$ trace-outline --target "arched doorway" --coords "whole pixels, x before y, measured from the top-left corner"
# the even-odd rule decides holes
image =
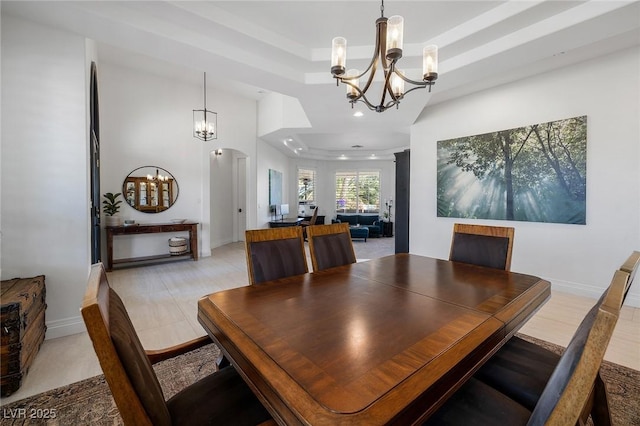
[[[233,149],[215,149],[210,155],[210,244],[212,248],[239,241],[244,241],[244,232],[247,226],[247,155],[240,151]]]

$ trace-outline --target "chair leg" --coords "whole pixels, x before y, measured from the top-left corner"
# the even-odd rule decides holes
[[[608,398],[605,384],[599,371],[595,381],[593,393],[594,395],[593,405],[591,411],[591,416],[595,426],[611,426],[611,419]]]
[[[218,370],[220,370],[231,365],[227,358],[225,357],[223,353],[222,354],[221,352],[216,361],[216,363]]]

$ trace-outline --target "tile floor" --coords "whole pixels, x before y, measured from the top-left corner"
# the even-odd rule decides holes
[[[189,260],[156,265],[116,270],[110,273],[108,277],[111,285],[123,298],[143,345],[149,349],[165,347],[203,335],[204,331],[196,319],[198,298],[209,293],[248,284],[243,243],[233,243],[213,250],[212,256],[193,262]],[[102,373],[87,334],[82,333],[45,341],[21,388],[9,397],[0,399],[1,405]],[[594,303],[593,299],[552,291],[552,297],[528,323],[521,329],[523,333],[561,345],[566,345],[583,317]],[[608,350],[605,359],[640,370],[640,308],[624,307]],[[354,239],[354,247],[359,261],[388,255],[394,252],[394,238],[381,238],[364,241]]]

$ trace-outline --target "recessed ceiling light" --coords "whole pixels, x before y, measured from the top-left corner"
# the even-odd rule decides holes
[[[363,112],[358,110],[359,111],[355,111],[353,115],[355,117],[362,117],[364,115]]]

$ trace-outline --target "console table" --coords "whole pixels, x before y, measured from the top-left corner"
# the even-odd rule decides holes
[[[323,215],[318,215],[316,219],[315,225],[320,225],[325,224],[325,216]],[[303,221],[310,222],[312,218],[312,216],[298,216],[298,218],[302,218]]]
[[[282,220],[270,221],[269,224],[270,228],[289,227],[294,226],[298,226],[303,219],[301,218],[296,218],[290,219],[286,218]]]
[[[107,271],[111,271],[114,264],[138,262],[160,259],[182,259],[185,257],[191,257],[194,261],[198,259],[198,244],[197,229],[198,223],[190,222],[178,224],[178,223],[137,224],[126,226],[106,226],[107,248],[107,261],[105,267]],[[181,231],[189,231],[189,237],[190,249],[186,254],[176,255],[167,254],[132,258],[113,259],[113,236],[124,235],[150,234],[172,232],[178,232]]]

